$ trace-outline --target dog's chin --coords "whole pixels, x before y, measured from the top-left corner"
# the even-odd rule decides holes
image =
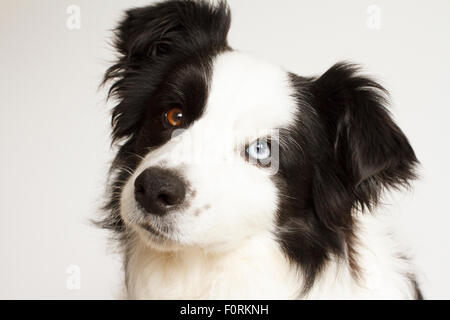
[[[169,233],[164,232],[158,229],[150,223],[143,223],[138,225],[134,225],[133,228],[136,232],[139,239],[143,244],[154,249],[161,251],[176,251],[181,249],[185,246],[178,241]]]
[[[140,242],[144,245],[161,251],[173,251],[181,249],[183,246],[177,239],[175,232],[169,228],[162,229],[156,222],[151,219],[144,218],[144,215],[139,208],[135,208],[132,210],[128,211],[128,215],[121,210],[121,216],[128,229],[134,234],[136,240]]]

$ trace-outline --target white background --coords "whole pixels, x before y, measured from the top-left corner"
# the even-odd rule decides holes
[[[105,90],[97,90],[102,74],[114,58],[109,43],[112,29],[124,9],[149,3],[149,1],[112,0],[40,0],[1,0],[0,8],[0,298],[115,298],[121,283],[120,260],[107,244],[107,234],[91,225],[88,220],[98,215],[102,200],[107,168],[112,155],[109,146],[109,106],[105,102]],[[320,74],[337,61],[345,59],[363,64],[366,71],[381,81],[392,93],[392,111],[397,121],[409,138],[422,164],[421,175],[412,192],[395,196],[391,206],[398,220],[398,234],[414,255],[426,298],[449,298],[450,264],[449,160],[450,116],[450,0],[418,1],[360,1],[287,1],[235,0],[230,2],[233,18],[229,39],[231,46],[281,65],[289,70],[305,76]],[[70,30],[66,27],[67,7],[73,3],[81,8],[81,30]],[[381,10],[381,30],[367,28],[367,7],[377,4]],[[67,290],[67,267],[78,265],[81,271],[81,289]]]

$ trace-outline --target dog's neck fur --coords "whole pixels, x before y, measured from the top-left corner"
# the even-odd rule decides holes
[[[293,299],[301,287],[295,269],[291,267],[271,236],[267,234],[249,238],[237,248],[218,253],[214,253],[199,249],[189,249],[172,252],[163,252],[147,247],[140,240],[129,255],[127,263],[127,278],[128,298],[134,299],[240,299],[262,297],[269,299]]]
[[[301,294],[303,285],[302,274],[296,265],[288,261],[271,234],[263,234],[248,239],[236,249],[218,253],[212,253],[199,249],[190,249],[172,252],[164,252],[153,249],[138,240],[128,254],[126,266],[127,298],[132,299],[295,299],[301,298],[318,299],[386,299],[391,298],[396,299],[415,298],[410,276],[410,263],[400,255],[394,241],[386,231],[386,225],[382,224],[379,219],[372,216],[360,216],[358,220],[359,227],[357,235],[359,239],[356,250],[359,254],[357,260],[361,269],[360,277],[356,279],[346,259],[331,259],[306,295]]]

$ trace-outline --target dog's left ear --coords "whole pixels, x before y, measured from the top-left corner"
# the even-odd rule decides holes
[[[313,106],[318,116],[324,139],[322,147],[327,149],[322,153],[315,169],[313,181],[313,193],[315,209],[320,219],[330,228],[346,227],[349,221],[352,208],[371,207],[376,204],[381,192],[384,188],[404,186],[415,177],[414,168],[418,162],[413,150],[404,134],[394,122],[386,108],[387,96],[386,90],[373,80],[358,74],[358,68],[354,65],[342,63],[335,65],[312,83]]]

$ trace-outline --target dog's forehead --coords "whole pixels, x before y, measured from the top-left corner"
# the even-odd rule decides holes
[[[253,136],[255,132],[285,127],[292,123],[296,112],[296,105],[293,92],[288,73],[280,67],[238,52],[232,51],[218,55],[214,60],[209,93],[204,114],[199,122],[217,129],[226,127],[241,135],[248,136]]]

